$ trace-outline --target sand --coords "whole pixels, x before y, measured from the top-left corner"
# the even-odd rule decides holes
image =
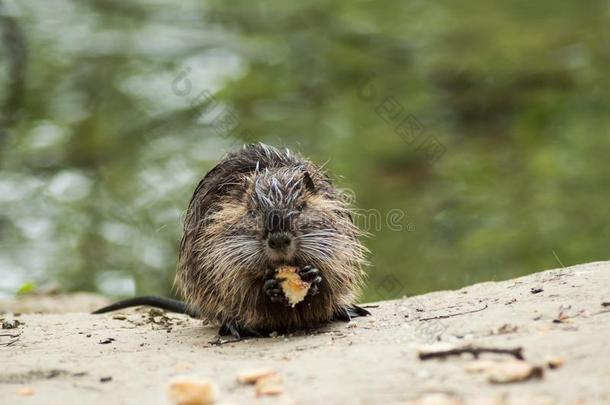
[[[11,329],[0,329],[0,404],[166,404],[166,383],[174,376],[186,374],[213,380],[219,386],[219,404],[267,403],[274,404],[402,404],[428,396],[428,403],[610,404],[610,303],[610,279],[610,262],[598,262],[538,273],[509,281],[477,284],[455,291],[442,291],[419,296],[377,303],[370,310],[374,315],[348,324],[336,323],[322,329],[293,335],[218,344],[215,328],[184,316],[143,308],[102,315],[84,313],[2,314],[6,326],[17,326]],[[422,361],[417,356],[418,347],[439,341],[456,345],[470,344],[484,347],[507,348],[522,347],[527,362],[544,367],[543,379],[492,385],[484,374],[466,372],[465,367],[471,360],[469,355]],[[259,367],[276,369],[284,383],[281,395],[256,397],[255,388],[237,383],[236,377],[240,370]],[[22,310],[19,301],[0,303],[0,310]],[[507,360],[508,356],[485,354],[480,358]],[[557,360],[559,368],[551,369],[545,365],[551,359]],[[60,301],[66,307],[71,307],[64,296]],[[81,302],[80,308],[91,309]]]

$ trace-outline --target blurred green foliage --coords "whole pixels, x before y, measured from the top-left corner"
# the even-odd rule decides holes
[[[610,186],[610,8],[607,1],[424,2],[316,1],[304,3],[273,2],[65,0],[0,1],[0,149],[0,291],[15,292],[26,280],[41,284],[55,279],[71,290],[99,290],[111,295],[171,294],[182,215],[198,179],[228,150],[250,140],[290,147],[325,165],[341,186],[354,191],[357,205],[368,214],[377,209],[383,221],[366,224],[373,236],[365,241],[372,252],[365,301],[463,286],[477,281],[503,279],[559,266],[556,256],[566,265],[609,258]],[[399,136],[395,126],[405,117],[416,120],[409,137]],[[400,231],[385,220],[398,209],[405,212]],[[396,118],[389,123],[383,118],[391,100]],[[437,148],[433,154],[419,143],[433,140]],[[225,121],[213,121],[220,114],[228,114]]]

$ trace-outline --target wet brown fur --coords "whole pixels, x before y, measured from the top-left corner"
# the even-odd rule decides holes
[[[314,327],[331,320],[337,312],[355,302],[364,277],[362,269],[365,251],[359,240],[361,233],[351,220],[350,208],[343,202],[328,176],[317,166],[295,154],[260,144],[244,146],[241,150],[229,154],[214,167],[201,181],[194,192],[187,211],[181,244],[177,279],[187,304],[199,312],[202,318],[210,322],[222,324],[231,322],[263,332],[292,330]],[[267,269],[276,267],[282,264],[302,266],[309,265],[319,268],[323,280],[317,295],[308,297],[293,308],[272,302],[263,291],[264,276]],[[271,211],[286,214],[296,241],[296,252],[289,263],[270,259],[264,249],[266,221]]]

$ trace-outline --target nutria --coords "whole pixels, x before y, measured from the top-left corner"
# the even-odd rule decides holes
[[[100,313],[135,305],[150,305],[185,313],[221,325],[220,335],[231,333],[236,336],[261,336],[273,331],[285,332],[314,327],[333,320],[348,320],[353,316],[368,315],[367,311],[353,304],[365,277],[362,268],[365,258],[365,249],[359,240],[361,232],[353,223],[350,210],[328,176],[315,164],[287,150],[283,151],[263,144],[256,144],[228,154],[200,181],[193,194],[186,214],[176,280],[185,298],[185,302],[153,297],[144,297],[123,301],[95,312]],[[304,300],[290,306],[276,276],[276,270],[282,266],[293,266],[302,280],[311,285]]]

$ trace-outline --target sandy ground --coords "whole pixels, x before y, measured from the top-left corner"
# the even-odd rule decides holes
[[[166,404],[166,382],[173,376],[186,374],[210,378],[220,386],[219,403],[232,404],[266,403],[329,404],[398,404],[428,396],[430,404],[452,403],[561,404],[610,404],[610,303],[610,275],[610,262],[599,262],[543,272],[514,280],[478,284],[455,291],[445,291],[380,303],[370,310],[375,315],[349,324],[337,323],[320,330],[294,335],[215,345],[216,329],[183,316],[142,309],[96,316],[85,313],[0,315],[8,328],[18,321],[17,328],[0,330],[0,404]],[[416,356],[418,346],[439,341],[460,345],[468,343],[484,347],[507,348],[522,347],[527,362],[545,367],[542,379],[506,384],[491,384],[485,374],[466,373],[465,367],[471,360],[470,355],[423,361]],[[283,395],[256,397],[254,388],[236,383],[238,370],[254,367],[273,367],[283,376]],[[431,399],[431,393],[444,393],[453,397],[454,403]],[[564,364],[552,370],[544,365],[551,357]],[[483,354],[482,359],[508,359],[506,355]]]

